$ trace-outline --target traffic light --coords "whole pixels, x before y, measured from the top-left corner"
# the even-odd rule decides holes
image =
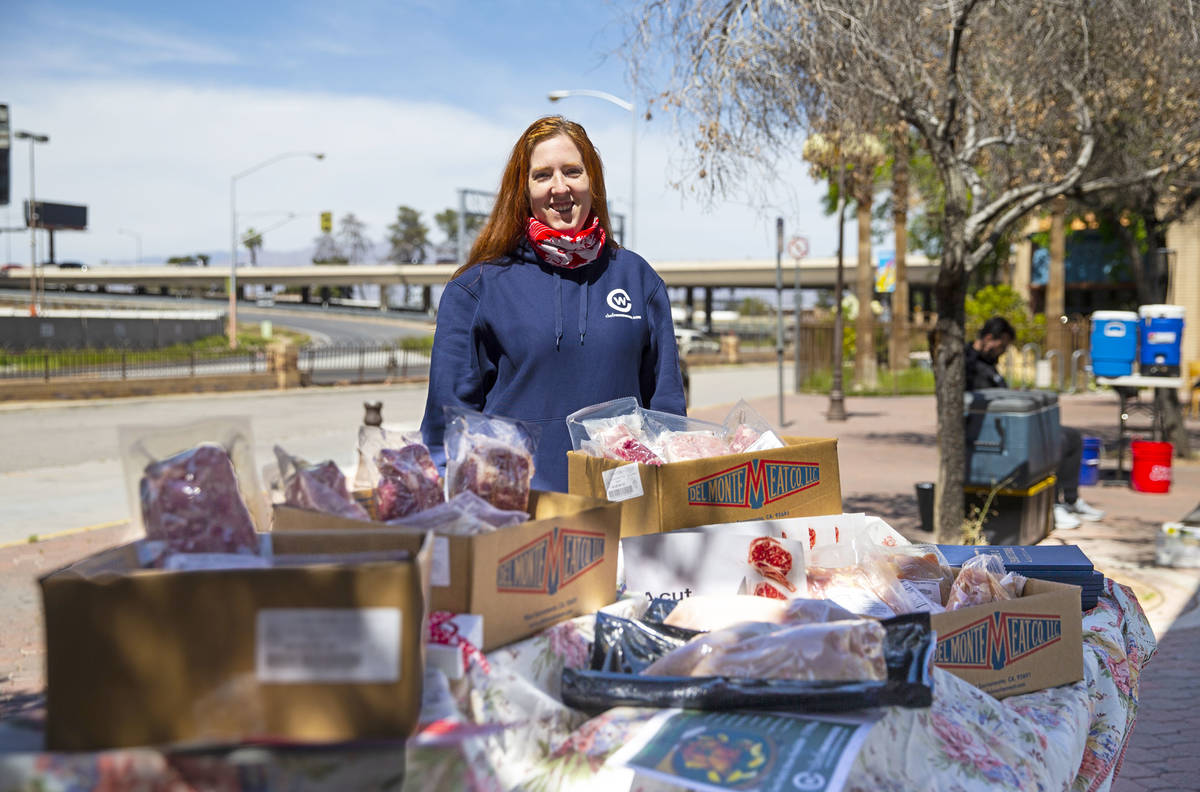
[[[322,212],[320,216],[320,228],[323,233],[331,233],[333,225],[332,220],[332,212]]]

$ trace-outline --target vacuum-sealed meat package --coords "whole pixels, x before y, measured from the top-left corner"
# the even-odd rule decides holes
[[[347,489],[345,477],[335,462],[328,460],[314,465],[291,455],[276,444],[274,451],[278,464],[285,504],[299,508],[328,513],[353,519],[368,520],[369,516],[365,509],[356,502]]]
[[[446,493],[449,498],[463,491],[472,491],[499,509],[510,511],[526,511],[534,468],[533,455],[537,444],[536,428],[516,420],[497,416],[491,416],[457,407],[446,407],[445,447],[447,452]]]
[[[398,519],[387,521],[389,527],[408,529],[422,533],[429,531],[439,534],[464,536],[490,533],[500,528],[525,522],[530,516],[524,511],[507,511],[498,509],[472,492],[466,491],[456,495],[448,501]]]
[[[741,622],[750,621],[774,623],[784,623],[789,603],[761,597],[731,594],[727,595],[694,595],[681,599],[663,620],[663,624],[698,631],[708,631],[721,629]]]
[[[739,453],[783,447],[784,443],[771,428],[769,423],[743,400],[739,400],[725,419],[723,438],[728,445],[732,453]]]
[[[594,712],[616,706],[663,707],[709,710],[784,710],[794,712],[837,712],[884,706],[927,707],[932,703],[931,671],[935,640],[927,614],[908,614],[881,622],[854,618],[818,623],[804,621],[827,610],[832,615],[843,613],[836,608],[824,609],[810,601],[794,600],[788,608],[796,608],[800,623],[743,622],[712,633],[701,633],[664,623],[685,600],[654,599],[639,618],[626,619],[599,612],[596,617],[590,669],[565,668],[562,673],[561,699],[569,706]]]
[[[954,610],[999,601],[1014,599],[1021,596],[1026,578],[1018,574],[1006,571],[1000,557],[990,554],[981,554],[970,558],[964,562],[950,590],[946,604],[946,610]]]
[[[934,544],[913,544],[881,547],[879,552],[889,565],[900,584],[912,598],[926,601],[930,607],[921,609],[936,613],[944,609],[955,575],[948,562]]]
[[[658,437],[667,463],[725,455],[732,453],[728,444],[714,432],[705,430],[695,431],[669,431]]]
[[[384,448],[379,450],[375,459],[375,465],[380,477],[374,489],[374,496],[377,519],[386,522],[434,507],[444,500],[443,486],[436,467],[426,446],[419,442],[409,442],[399,448]]]
[[[119,427],[118,438],[133,522],[144,530],[147,539],[162,543],[162,557],[171,553],[259,553],[258,530],[270,527],[266,504],[253,461],[253,445],[248,418],[222,418],[169,427]]]
[[[879,621],[871,619],[857,619],[849,621],[787,625],[748,622],[703,635],[668,653],[644,670],[647,675],[680,676],[724,676],[763,679],[826,680],[886,680],[888,670],[882,650],[886,633]]]

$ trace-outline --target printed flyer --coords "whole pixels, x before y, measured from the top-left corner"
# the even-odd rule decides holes
[[[879,713],[816,716],[742,712],[738,713],[668,710],[648,722],[633,741],[609,760],[632,768],[636,773],[697,790],[761,792],[838,792],[844,785],[852,765]]]

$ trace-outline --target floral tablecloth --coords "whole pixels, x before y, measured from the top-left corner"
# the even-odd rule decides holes
[[[475,665],[454,689],[450,716],[430,725],[404,749],[386,746],[321,751],[246,749],[220,754],[169,754],[143,749],[86,754],[0,753],[0,790],[195,790],[356,789],[455,790],[623,790],[657,792],[678,788],[639,776],[607,760],[658,711],[619,707],[592,719],[561,704],[558,692],[562,668],[586,666],[593,619],[588,617],[559,624],[537,636],[488,654],[489,671]],[[927,710],[888,709],[871,731],[846,783],[847,790],[1073,790],[1077,792],[1103,792],[1111,787],[1136,715],[1140,672],[1157,648],[1154,636],[1132,591],[1107,580],[1097,607],[1083,615],[1084,681],[998,701],[941,669],[934,669],[934,704]],[[476,727],[498,724],[508,727],[463,737]]]

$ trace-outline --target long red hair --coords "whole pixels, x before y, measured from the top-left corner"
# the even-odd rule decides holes
[[[609,244],[615,246],[608,212],[602,161],[582,126],[559,116],[547,116],[534,121],[520,137],[514,146],[504,171],[492,212],[473,244],[466,263],[455,272],[456,277],[479,263],[495,259],[512,252],[525,234],[528,220],[532,215],[528,194],[528,180],[533,149],[540,143],[560,135],[566,135],[579,149],[591,186],[592,209],[605,233]]]

